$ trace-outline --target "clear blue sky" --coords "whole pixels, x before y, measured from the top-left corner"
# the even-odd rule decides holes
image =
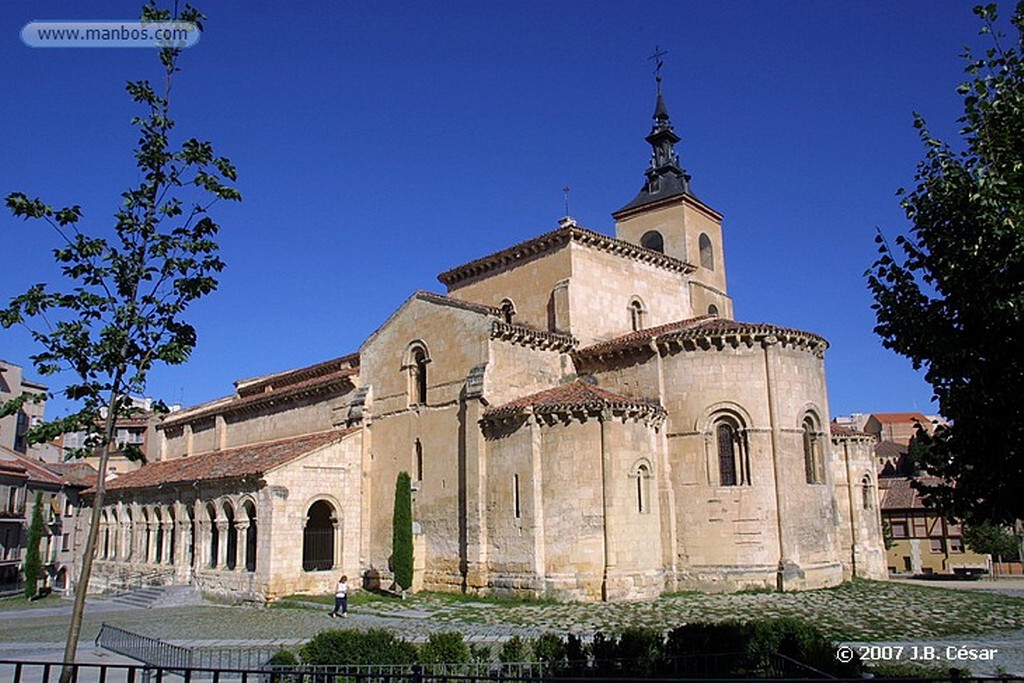
[[[667,50],[664,94],[681,142],[677,147],[696,194],[725,215],[726,272],[738,319],[802,328],[825,336],[832,345],[826,357],[832,413],[933,409],[930,389],[906,361],[881,348],[862,272],[873,262],[876,225],[892,237],[908,227],[894,191],[911,183],[922,149],[910,122],[915,109],[945,138],[956,138],[963,45],[983,43],[969,2],[606,2],[286,3],[254,0],[198,4],[210,18],[201,42],[184,54],[173,102],[179,133],[208,139],[238,166],[244,203],[216,207],[226,268],[219,291],[191,309],[200,343],[188,365],[152,372],[149,395],[188,405],[230,393],[233,380],[301,366],[353,351],[416,289],[443,291],[435,276],[445,269],[552,229],[563,212],[562,186],[571,186],[570,211],[586,227],[612,234],[611,212],[630,200],[641,185],[654,100],[651,54],[656,44]],[[19,190],[57,205],[82,204],[89,228],[107,229],[121,191],[134,182],[132,107],[123,89],[125,80],[160,77],[155,52],[137,49],[29,49],[18,36],[28,20],[136,18],[135,2],[6,2],[0,21],[0,195]],[[50,252],[55,235],[3,214],[0,298],[5,301],[35,282],[56,279]],[[0,330],[0,357],[27,367],[34,347],[24,331]]]

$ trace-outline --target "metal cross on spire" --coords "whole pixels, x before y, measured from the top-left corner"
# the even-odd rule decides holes
[[[662,59],[668,52],[659,48],[656,44],[654,53],[647,59],[654,60],[656,64],[655,71],[658,92],[660,95],[661,89],[661,84],[662,78],[661,73],[664,63]]]
[[[569,214],[569,197],[570,187],[566,184],[563,188],[564,197],[565,215],[568,216]]]

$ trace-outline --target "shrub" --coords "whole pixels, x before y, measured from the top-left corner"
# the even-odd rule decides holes
[[[548,664],[554,667],[560,667],[564,666],[566,659],[566,645],[562,638],[556,634],[552,633],[544,633],[533,642],[533,654],[536,661]]]
[[[300,648],[300,654],[304,663],[319,665],[411,664],[417,661],[417,652],[415,646],[383,629],[372,629],[367,631],[349,630],[324,630]]]
[[[514,636],[503,643],[499,651],[499,661],[502,663],[509,663],[528,662],[533,661],[532,652],[530,641],[517,636]]]
[[[393,517],[392,567],[394,574],[395,581],[401,589],[405,590],[411,587],[413,576],[413,551],[411,488],[411,479],[409,474],[403,471],[398,474],[396,481],[396,486]]]
[[[268,660],[267,664],[274,666],[294,666],[299,663],[298,659],[294,653],[286,649],[280,649]]]
[[[24,596],[32,599],[38,591],[38,585],[42,572],[42,562],[39,548],[43,530],[43,495],[42,491],[37,491],[33,508],[27,539],[27,544],[23,566],[24,584]]]
[[[457,632],[436,632],[430,634],[426,642],[419,649],[419,661],[425,664],[464,663],[471,661],[471,654],[470,649],[464,641],[462,634]]]

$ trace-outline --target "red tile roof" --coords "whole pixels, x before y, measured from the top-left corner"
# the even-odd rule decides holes
[[[832,436],[843,437],[854,437],[874,439],[874,437],[866,433],[844,425],[839,424],[833,421],[829,425],[830,431]]]
[[[311,452],[341,440],[358,429],[333,430],[254,444],[182,458],[150,463],[107,482],[107,490],[123,490],[149,488],[165,484],[226,479],[259,475],[297,459]]]
[[[919,422],[927,426],[930,422],[926,416],[919,412],[905,412],[903,413],[872,413],[871,416],[875,418],[880,424],[891,424],[912,423]]]
[[[655,414],[664,412],[661,406],[655,402],[627,397],[580,380],[570,383],[525,396],[500,406],[488,409],[484,414],[485,418],[503,417],[530,410],[537,413],[555,413],[567,410],[598,410],[608,408],[616,408]]]
[[[237,398],[223,399],[168,415],[156,428],[161,429],[211,416],[253,409],[285,400],[311,394],[320,393],[352,383],[351,378],[359,374],[359,367],[347,367],[322,375],[316,376],[275,389],[269,383],[265,392],[248,394]]]
[[[829,345],[822,337],[804,331],[761,323],[747,323],[711,316],[703,316],[678,321],[647,329],[639,330],[605,342],[601,342],[579,350],[574,354],[578,358],[598,357],[608,354],[612,354],[632,348],[647,346],[650,342],[696,340],[702,338],[737,336],[760,338],[770,335],[800,340],[823,349]]]
[[[897,510],[922,509],[926,507],[920,495],[912,486],[912,480],[901,477],[893,477],[889,478],[879,478],[878,483],[881,495],[881,510]],[[934,477],[924,476],[916,478],[921,482],[932,485],[937,484],[940,480]]]
[[[697,269],[694,265],[664,254],[575,225],[565,226],[448,270],[438,275],[438,280],[450,288],[460,282],[483,274],[506,265],[530,259],[537,255],[556,250],[571,242],[576,242],[652,264],[677,272],[689,273]]]
[[[0,461],[4,461],[10,466],[21,469],[28,475],[29,482],[56,485],[58,486],[67,482],[60,476],[47,468],[46,464],[40,461],[29,458],[19,453],[0,446]]]

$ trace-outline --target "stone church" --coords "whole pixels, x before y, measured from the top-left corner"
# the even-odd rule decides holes
[[[413,478],[414,589],[591,600],[645,599],[676,590],[809,589],[837,584],[853,576],[885,578],[885,563],[870,437],[830,425],[824,363],[827,340],[807,331],[735,320],[727,286],[721,214],[697,198],[675,152],[677,137],[659,89],[649,142],[652,157],[639,193],[614,214],[615,237],[584,228],[566,216],[555,230],[440,273],[446,294],[417,291],[353,353],[307,367],[236,382],[232,395],[171,414],[159,425],[159,460],[109,482],[94,573],[96,588],[132,583],[190,584],[205,592],[263,601],[294,593],[328,592],[342,572],[366,586],[389,585],[395,482],[401,471]]]

